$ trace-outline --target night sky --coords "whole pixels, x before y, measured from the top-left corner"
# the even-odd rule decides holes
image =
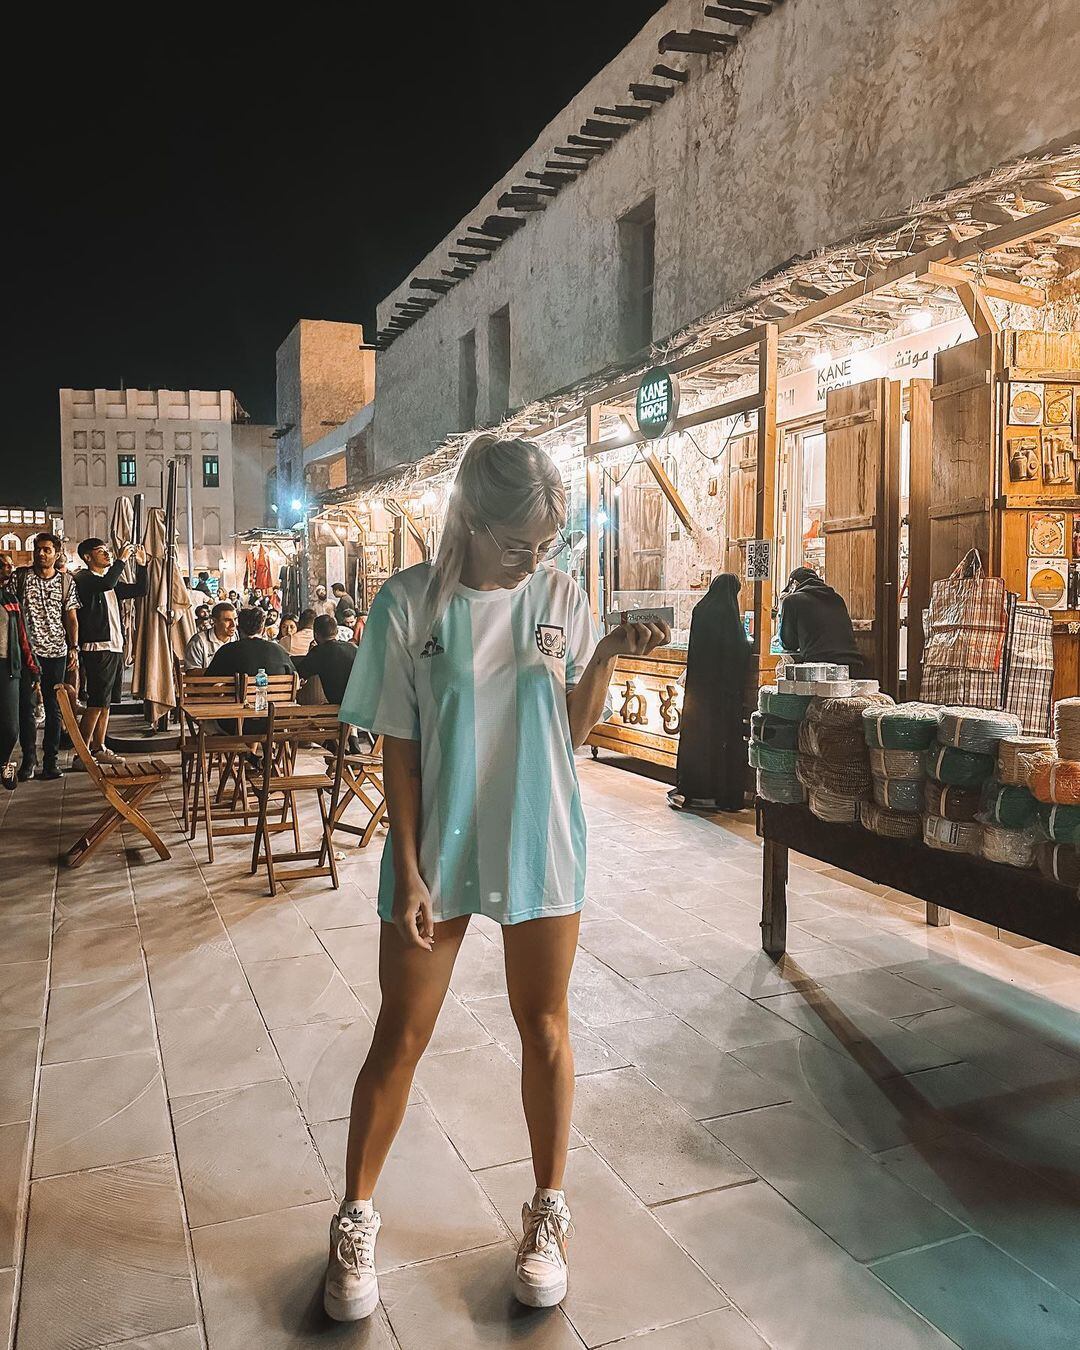
[[[58,387],[232,387],[255,421],[274,421],[274,352],[298,317],[361,321],[372,338],[375,306],[522,153],[545,123],[662,7],[658,0],[549,0],[543,5],[381,6],[394,20],[367,18],[374,6],[313,7],[291,31],[265,20],[248,30],[211,17],[213,10],[164,10],[150,23],[146,11],[93,11],[40,34],[36,103],[22,90],[7,117],[7,233],[3,367],[6,381],[3,504],[36,505],[60,500]]]

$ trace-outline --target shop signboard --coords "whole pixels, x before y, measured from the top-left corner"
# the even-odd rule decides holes
[[[680,392],[677,379],[664,370],[654,368],[645,372],[639,384],[636,399],[636,419],[640,433],[647,439],[659,439],[669,433],[678,415]]]

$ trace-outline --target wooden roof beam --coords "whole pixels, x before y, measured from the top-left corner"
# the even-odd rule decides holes
[[[593,136],[586,137],[575,133],[567,136],[568,143],[599,153],[603,153],[610,148],[613,141],[607,139],[601,140]]]
[[[541,173],[526,171],[526,177],[555,188],[559,188],[576,181],[576,174],[570,172],[554,171],[548,171]]]
[[[457,243],[465,247],[485,248],[489,250],[493,250],[501,246],[503,240],[499,238],[488,237],[477,227],[468,225],[467,230],[473,237],[456,239]]]
[[[554,147],[553,153],[569,157],[582,158],[591,158],[603,153],[607,147],[589,146],[578,138],[580,144]],[[576,138],[567,138],[571,140]]]
[[[674,30],[662,36],[658,43],[658,51],[662,54],[678,52],[707,55],[719,53],[736,44],[735,37],[696,29],[681,33]]]
[[[755,16],[733,9],[710,4],[706,4],[704,10],[705,17],[743,27],[749,27],[755,20]]]
[[[1010,303],[1020,304],[1033,307],[1042,307],[1047,302],[1044,290],[988,275],[976,276],[944,263],[933,263],[929,263],[928,276],[945,284],[951,288],[960,285],[976,285],[986,296]]]
[[[635,99],[644,102],[662,103],[674,96],[674,89],[657,85],[633,83],[628,88]]]
[[[689,73],[669,66],[664,64],[657,64],[652,69],[652,74],[661,78],[666,78],[678,83],[686,83],[689,79]]]
[[[556,196],[558,191],[552,186],[539,186],[531,184],[515,184],[511,186],[511,192],[521,195],[537,195],[548,198]],[[527,172],[525,177],[530,177]],[[539,178],[536,182],[542,182]]]
[[[448,250],[449,256],[462,262],[477,264],[490,259],[492,253],[470,253],[453,250]]]
[[[584,135],[609,140],[616,139],[628,133],[632,128],[629,123],[622,123],[594,118],[590,118],[585,121],[580,129]]]
[[[622,104],[618,104],[613,108],[600,105],[594,106],[594,113],[603,117],[621,117],[636,121],[644,120],[649,114],[649,109]]]

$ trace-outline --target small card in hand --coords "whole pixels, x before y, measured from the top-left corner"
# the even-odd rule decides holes
[[[674,608],[669,606],[610,611],[605,617],[605,624],[609,629],[617,627],[625,623],[665,623],[670,627],[674,627]]]

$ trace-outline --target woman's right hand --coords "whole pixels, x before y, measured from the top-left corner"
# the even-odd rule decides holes
[[[429,951],[434,947],[434,926],[430,893],[422,878],[418,874],[405,882],[396,884],[392,916],[393,924],[406,944]]]

